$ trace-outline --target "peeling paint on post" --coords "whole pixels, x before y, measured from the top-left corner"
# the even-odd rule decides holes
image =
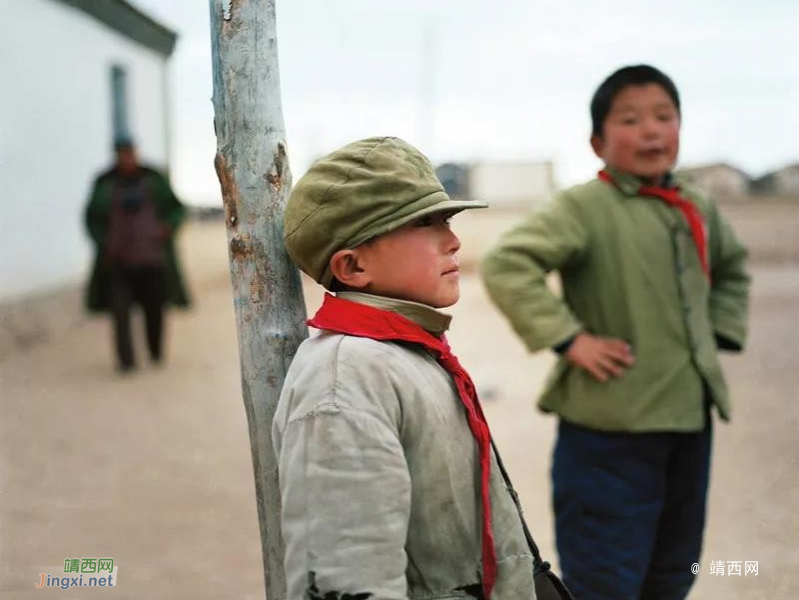
[[[224,201],[232,285],[238,333],[244,405],[248,419],[264,565],[266,593],[269,600],[284,600],[286,592],[283,564],[283,547],[279,526],[279,494],[276,462],[272,450],[271,423],[286,371],[301,341],[307,336],[306,317],[299,274],[288,258],[283,245],[283,213],[291,182],[281,104],[276,36],[274,0],[210,0],[212,41],[214,124],[217,137],[216,169]]]

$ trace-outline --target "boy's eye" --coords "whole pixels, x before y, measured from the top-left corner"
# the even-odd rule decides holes
[[[671,121],[674,117],[675,116],[671,113],[664,113],[657,115],[657,119],[662,122],[666,122]]]
[[[416,227],[431,227],[440,224],[444,224],[449,225],[453,215],[437,213],[437,214],[425,216],[421,217],[414,222]]]

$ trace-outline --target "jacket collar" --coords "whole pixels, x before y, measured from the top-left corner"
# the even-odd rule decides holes
[[[651,185],[640,178],[631,174],[622,172],[610,166],[605,165],[604,170],[611,175],[616,188],[624,195],[628,197],[638,196],[640,188],[643,186]],[[664,177],[662,184],[665,188],[674,185],[674,179],[672,173],[668,172]]]
[[[434,335],[440,336],[448,330],[452,317],[429,306],[420,303],[359,292],[344,291],[336,293],[336,296],[343,299],[394,312],[412,321]]]

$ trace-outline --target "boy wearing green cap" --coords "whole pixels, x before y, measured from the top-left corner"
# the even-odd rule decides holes
[[[692,187],[670,175],[678,154],[681,113],[678,91],[671,79],[653,67],[642,65],[619,69],[602,83],[591,102],[593,150],[606,164],[596,180],[570,189],[507,234],[485,258],[482,269],[488,291],[531,352],[550,347],[562,355],[540,399],[539,407],[561,417],[552,470],[557,543],[565,582],[580,600],[682,600],[691,586],[701,550],[711,450],[710,406],[726,421],[730,413],[728,394],[717,356],[719,349],[742,350],[746,331],[749,279],[745,267],[746,252],[714,205]],[[554,295],[545,284],[547,272],[559,270],[564,295]]]
[[[451,318],[438,310],[452,305],[459,299],[458,239],[449,227],[449,218],[460,210],[485,207],[485,202],[450,200],[425,156],[400,139],[387,137],[362,140],[343,147],[315,163],[293,189],[285,214],[285,244],[297,266],[332,292],[309,324],[322,332],[302,343],[288,372],[274,421],[273,440],[279,467],[288,598],[352,598],[389,600],[475,597],[496,600],[534,600],[533,562],[516,509],[491,452],[489,431],[472,382],[447,345],[445,334]]]

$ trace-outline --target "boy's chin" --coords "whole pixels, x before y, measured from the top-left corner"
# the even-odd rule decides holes
[[[441,309],[448,308],[455,305],[458,301],[458,298],[455,299],[450,301],[450,300],[443,302],[433,304],[429,305],[433,308],[437,309]]]
[[[671,170],[645,170],[647,169],[629,170],[619,169],[622,173],[626,173],[635,177],[650,185],[658,185],[662,182],[666,175]]]
[[[661,183],[666,175],[672,170],[673,166],[663,166],[656,168],[645,168],[637,169],[637,172],[633,172],[632,174],[645,181],[655,184]]]
[[[441,309],[450,307],[454,305],[458,302],[460,295],[459,290],[457,292],[448,296],[444,298],[438,298],[431,302],[423,302],[436,309]]]

